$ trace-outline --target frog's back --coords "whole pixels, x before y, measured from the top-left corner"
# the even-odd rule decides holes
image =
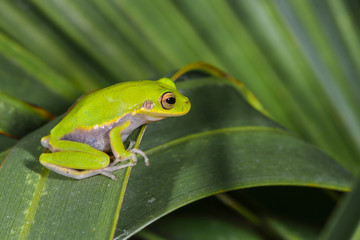
[[[140,106],[135,105],[123,104],[127,102],[127,98],[128,92],[132,92],[132,88],[136,88],[140,81],[138,82],[128,82],[116,84],[111,86],[89,94],[81,98],[64,117],[51,131],[51,136],[55,139],[59,139],[66,134],[73,132],[76,129],[90,129],[97,125],[102,125],[120,118],[125,114]]]

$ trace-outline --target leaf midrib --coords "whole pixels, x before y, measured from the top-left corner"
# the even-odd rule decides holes
[[[42,193],[50,171],[44,167],[43,167],[39,181],[35,189],[33,197],[28,211],[25,220],[19,239],[27,239],[33,221],[35,216],[36,212],[41,196]]]

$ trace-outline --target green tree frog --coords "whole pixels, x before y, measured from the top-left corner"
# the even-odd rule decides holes
[[[173,81],[167,77],[156,81],[145,80],[120,83],[86,95],[78,100],[59,123],[50,131],[50,135],[46,136],[41,139],[42,146],[49,149],[52,153],[44,153],[40,155],[40,163],[47,168],[62,175],[76,179],[82,179],[101,174],[116,180],[112,172],[127,167],[136,165],[136,154],[142,155],[148,166],[148,159],[143,151],[130,147],[126,150],[123,143],[131,133],[135,129],[142,125],[161,120],[168,117],[182,116],[189,112],[191,105],[187,97],[178,92]],[[106,152],[113,152],[115,160],[111,162],[110,157]],[[129,160],[128,163],[117,164]]]

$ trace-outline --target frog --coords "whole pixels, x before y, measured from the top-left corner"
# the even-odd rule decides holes
[[[135,166],[137,162],[137,154],[143,157],[146,165],[149,165],[149,159],[143,151],[132,147],[135,142],[130,142],[129,147],[125,149],[124,142],[134,130],[141,126],[171,117],[183,116],[190,111],[191,105],[189,99],[178,91],[174,82],[169,78],[162,78],[158,80],[146,80],[122,82],[85,95],[76,101],[56,126],[51,129],[50,134],[41,138],[41,145],[50,150],[41,154],[39,158],[40,163],[48,169],[64,176],[79,180],[102,174],[114,180],[118,179],[112,172],[125,168]]]

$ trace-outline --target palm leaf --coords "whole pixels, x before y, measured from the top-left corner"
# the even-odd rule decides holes
[[[257,97],[276,122],[268,119],[249,107],[239,95],[238,89],[218,79],[195,79],[178,83],[179,87],[192,97],[193,114],[183,118],[161,122],[149,128],[141,145],[153,160],[151,170],[138,166],[132,171],[117,230],[117,236],[130,236],[158,218],[184,205],[220,191],[266,185],[287,185],[316,186],[329,189],[348,190],[353,175],[357,175],[359,167],[360,131],[359,93],[360,63],[358,14],[359,4],[355,1],[250,1],[192,1],[188,0],[176,1],[117,1],[48,1],[36,0],[31,2],[18,0],[0,2],[0,106],[1,156],[4,160],[0,172],[2,185],[0,197],[5,204],[0,209],[2,220],[1,233],[6,236],[23,237],[49,236],[63,237],[65,231],[70,238],[112,237],[126,182],[114,184],[110,181],[109,191],[105,189],[107,179],[97,177],[79,182],[67,180],[41,168],[37,161],[38,155],[44,150],[39,147],[39,138],[46,134],[55,122],[34,131],[51,118],[51,114],[61,114],[82,94],[116,82],[152,78],[178,69],[191,62],[204,61],[216,65],[242,81]],[[142,220],[131,219],[143,208],[134,201],[150,195],[137,195],[142,188],[131,184],[144,184],[152,189],[145,177],[159,182],[157,188],[171,188],[172,196],[154,190],[154,199],[166,199],[163,205],[155,200],[156,211],[144,211]],[[201,192],[171,200],[176,194],[191,191],[191,182],[184,186],[173,181],[169,185],[161,176],[164,171],[168,174],[180,174],[178,179],[193,177]],[[222,161],[227,162],[226,172],[234,167],[239,172],[229,175],[233,183],[217,178],[212,179],[202,178],[208,166],[209,173],[214,174]],[[166,171],[169,153],[179,157],[190,172],[185,173],[174,163],[172,171]],[[270,230],[285,238],[292,228],[279,221]],[[54,216],[63,214],[75,221],[51,220]],[[9,153],[8,149],[17,142],[13,137],[21,138],[27,134]],[[248,151],[240,152],[245,145],[254,151],[252,156]],[[275,158],[263,159],[264,150]],[[210,107],[200,96],[205,96],[212,102]],[[287,151],[281,152],[278,147],[286,146]],[[167,130],[175,126],[182,129],[173,131]],[[265,165],[256,166],[256,158]],[[170,152],[160,152],[161,145]],[[250,178],[239,179],[238,173]],[[125,173],[119,172],[119,177],[125,178]],[[208,180],[218,180],[208,186]],[[224,141],[219,145],[216,138],[220,138]],[[317,225],[324,225],[325,217]],[[254,148],[260,143],[265,148]],[[99,231],[100,225],[108,230]],[[74,228],[76,220],[80,228]],[[80,200],[86,205],[78,206]],[[278,168],[269,169],[273,165]]]

